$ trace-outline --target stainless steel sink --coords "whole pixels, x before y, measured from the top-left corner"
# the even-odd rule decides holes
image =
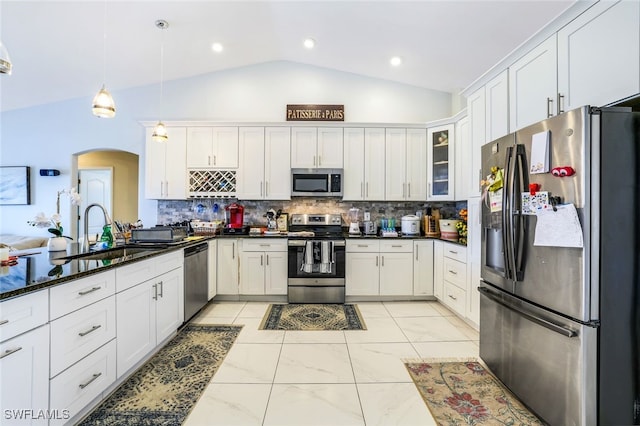
[[[104,250],[78,254],[65,257],[63,259],[76,260],[111,260],[128,258],[141,253],[146,254],[159,251],[162,248],[154,247],[129,247],[125,246],[123,247],[118,247]]]

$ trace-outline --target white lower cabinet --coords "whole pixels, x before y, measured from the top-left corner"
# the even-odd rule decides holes
[[[413,249],[414,250],[413,265],[413,296],[434,296],[434,240],[415,240]]]
[[[240,273],[239,292],[243,295],[287,295],[287,240],[283,239],[261,239],[259,240],[243,240],[240,256]]]
[[[238,239],[230,239],[222,238],[218,240],[217,255],[217,294],[222,295],[239,295],[239,290],[238,280],[239,274],[239,266]]]
[[[117,376],[120,377],[165,339],[171,335],[182,323],[184,319],[184,286],[183,267],[179,267],[121,292],[116,294],[117,326]]]
[[[2,377],[0,381],[0,414],[2,418],[1,424],[9,426],[18,425],[47,425],[47,417],[39,418],[26,417],[25,411],[33,410],[35,415],[40,410],[47,410],[49,406],[49,325],[47,324],[0,343],[0,370]],[[51,407],[63,409],[63,407]]]
[[[401,296],[413,295],[413,241],[388,241],[366,240],[353,241],[347,240],[346,245],[346,268],[345,272],[346,288],[345,292],[347,296],[374,296],[378,295]]]
[[[111,385],[116,379],[116,340],[114,339],[109,342],[51,380],[50,384],[51,394],[50,404],[51,410],[68,410],[68,415],[72,417],[79,413],[92,401]],[[61,425],[67,423],[63,415],[49,421],[51,425]]]
[[[464,318],[466,317],[467,277],[466,247],[459,245],[445,242],[443,246],[443,264],[442,268],[443,278],[443,291],[442,302],[459,315]]]

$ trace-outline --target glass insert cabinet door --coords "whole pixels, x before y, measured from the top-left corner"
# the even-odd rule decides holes
[[[455,137],[454,132],[454,124],[449,124],[427,129],[428,156],[428,189],[427,200],[445,200],[449,201],[454,199],[454,171],[453,167],[454,153],[453,149]]]

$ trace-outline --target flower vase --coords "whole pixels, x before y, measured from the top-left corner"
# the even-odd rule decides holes
[[[67,239],[64,237],[51,237],[48,241],[47,247],[49,252],[56,251],[66,251],[67,249]]]

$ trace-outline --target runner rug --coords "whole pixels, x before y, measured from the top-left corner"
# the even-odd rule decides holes
[[[274,304],[269,306],[260,326],[260,330],[367,330],[364,321],[356,305],[350,304]]]
[[[217,370],[239,334],[242,326],[222,326],[189,324],[133,374],[84,420],[80,424],[84,426],[107,425],[178,425],[182,424]]]
[[[460,425],[517,425],[521,426],[544,425],[540,420],[527,409],[524,405],[477,362],[430,362],[409,362],[405,364],[410,375],[432,415],[439,425],[455,426]]]

